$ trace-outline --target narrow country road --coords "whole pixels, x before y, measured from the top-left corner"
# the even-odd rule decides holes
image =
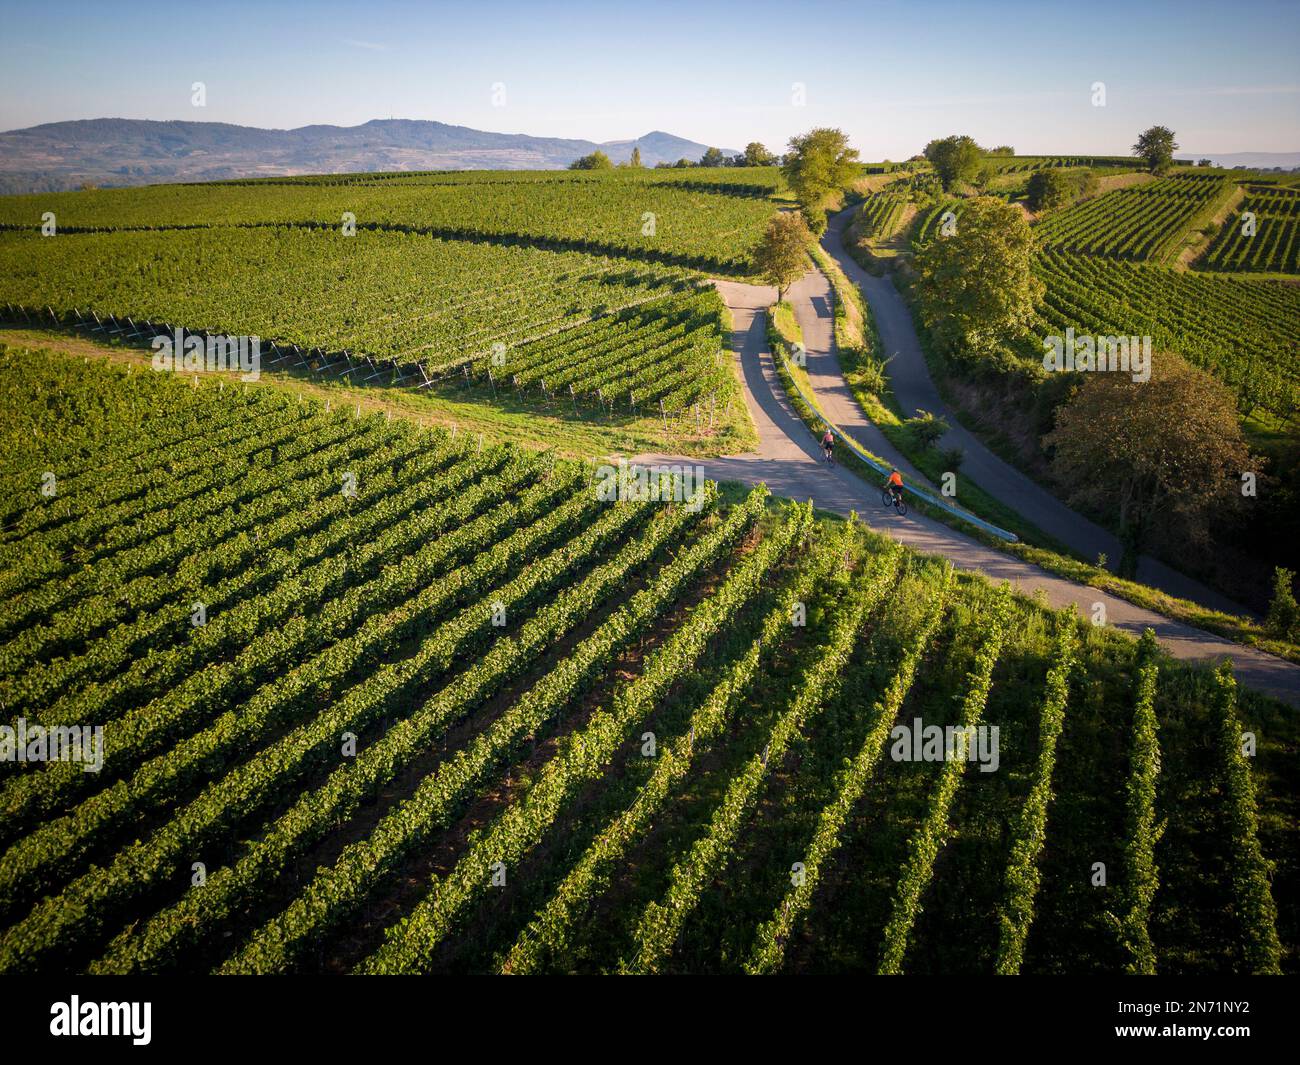
[[[939,443],[943,448],[959,448],[964,454],[960,472],[1030,522],[1093,562],[1104,552],[1113,571],[1123,553],[1118,537],[1077,513],[1023,473],[999,458],[959,422],[943,401],[930,374],[910,312],[890,277],[876,277],[861,267],[846,251],[842,238],[855,208],[850,207],[830,217],[821,245],[866,297],[880,334],[883,356],[890,359],[888,370],[891,386],[906,416],[913,416],[921,408],[945,419],[951,427]],[[1141,556],[1138,567],[1138,581],[1219,611],[1242,615],[1252,613],[1243,606],[1153,558]]]
[[[761,441],[756,452],[703,460],[678,456],[643,454],[629,460],[644,465],[656,463],[702,465],[708,478],[753,485],[764,481],[775,495],[813,502],[818,508],[844,515],[855,510],[868,525],[923,553],[946,556],[960,569],[1011,583],[1026,596],[1041,591],[1052,607],[1071,605],[1087,618],[1097,602],[1104,604],[1108,623],[1135,636],[1151,627],[1172,656],[1183,661],[1214,661],[1226,656],[1233,658],[1239,682],[1300,708],[1300,666],[1185,625],[1090,587],[1078,585],[988,547],[940,523],[914,513],[904,518],[881,507],[879,489],[840,467],[826,466],[815,438],[789,405],[775,370],[766,337],[765,310],[775,299],[774,289],[719,280],[717,287],[733,316],[732,346],[744,387],[745,400]],[[869,448],[892,460],[892,448],[869,435],[876,431],[857,408],[839,373],[829,341],[829,302],[823,315],[815,302],[817,281],[805,278],[795,298],[800,317],[815,328],[804,328],[811,376],[822,409]],[[815,321],[824,318],[825,335]]]

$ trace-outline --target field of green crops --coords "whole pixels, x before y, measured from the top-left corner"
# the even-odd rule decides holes
[[[748,254],[773,210],[767,199],[775,187],[776,171],[759,167],[747,181],[730,177],[735,171],[693,171],[691,180],[658,178],[656,171],[622,172],[586,177],[543,171],[544,177],[519,178],[518,172],[408,177],[341,185],[286,179],[240,184],[167,185],[0,198],[0,224],[39,231],[44,213],[52,213],[58,228],[68,233],[86,229],[170,230],[185,227],[215,227],[220,233],[233,226],[315,225],[341,232],[346,214],[358,230],[393,230],[469,240],[519,238],[553,247],[730,273],[748,271]]]
[[[1177,254],[1190,230],[1206,223],[1227,200],[1236,186],[1219,176],[1186,175],[1167,178],[1094,197],[1050,214],[1035,228],[1042,247],[1112,258],[1162,262]]]
[[[1260,408],[1285,421],[1300,411],[1300,289],[1286,284],[1176,271],[1167,267],[1047,251],[1039,257],[1035,269],[1047,288],[1037,311],[1040,323],[1032,353],[1040,359],[1042,336],[1063,335],[1066,328],[1093,335],[1151,335],[1156,350],[1177,352],[1194,364],[1215,374],[1239,395],[1244,413]]]
[[[1223,225],[1199,266],[1217,271],[1256,271],[1300,273],[1300,190],[1262,186],[1249,186],[1244,200]]]
[[[1262,972],[1297,969],[1297,731],[1294,712],[1235,688],[1230,674],[1179,670],[1142,644],[1030,603],[866,531],[754,493],[727,500],[696,484],[676,502],[602,491],[602,470],[248,388],[11,347],[0,350],[0,579],[0,701],[8,727],[104,723],[101,770],[69,762],[0,762],[0,970],[8,972],[1144,972]],[[915,723],[998,728],[997,760],[911,759],[891,728]],[[1258,754],[1241,757],[1242,729],[1258,738]]]
[[[293,362],[324,380],[415,382],[440,394],[492,404],[506,388],[514,403],[607,420],[657,418],[701,435],[744,433],[738,387],[724,353],[724,311],[717,296],[700,288],[711,275],[749,272],[752,247],[774,210],[775,168],[663,171],[366,174],[99,190],[0,198],[0,304],[11,321],[45,320],[145,344],[175,328],[218,336],[257,336],[268,344],[311,353]],[[354,357],[365,360],[365,373],[351,378]]]
[[[1040,169],[1067,167],[1083,167],[1095,169],[1104,169],[1108,174],[1140,169],[1140,161],[1130,157],[1073,156],[1061,157],[1033,156],[985,156],[986,161],[992,164],[997,174],[1027,174]]]

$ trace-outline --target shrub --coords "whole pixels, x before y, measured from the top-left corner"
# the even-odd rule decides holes
[[[944,449],[940,454],[940,459],[946,471],[955,473],[959,470],[964,459],[964,453],[962,449],[957,447]]]
[[[1270,634],[1280,639],[1293,639],[1300,635],[1300,608],[1292,590],[1295,577],[1294,571],[1280,566],[1275,568],[1273,592],[1265,623],[1266,627]]]
[[[949,426],[945,420],[928,411],[918,409],[917,416],[906,420],[905,426],[919,447],[928,449],[934,447],[948,430]]]

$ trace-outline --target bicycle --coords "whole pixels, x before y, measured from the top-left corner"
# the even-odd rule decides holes
[[[901,491],[894,492],[887,484],[882,490],[882,504],[887,508],[891,507],[901,516],[907,516],[908,510],[906,502]]]

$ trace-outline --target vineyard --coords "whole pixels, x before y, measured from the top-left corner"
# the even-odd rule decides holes
[[[88,230],[216,228],[221,239],[238,240],[226,227],[308,225],[341,232],[347,215],[359,234],[374,230],[404,232],[461,240],[524,240],[534,244],[601,255],[625,256],[677,266],[739,274],[748,272],[750,251],[772,211],[773,171],[764,171],[747,183],[713,184],[706,171],[692,183],[651,177],[625,178],[621,173],[576,179],[554,173],[524,181],[515,174],[409,176],[345,185],[303,180],[238,184],[170,185],[0,198],[0,224],[37,231],[48,211],[65,234]]]
[[[668,476],[611,500],[593,467],[302,401],[286,391],[241,387],[10,347],[0,349],[0,442],[13,458],[0,473],[0,705],[14,730],[103,724],[100,770],[65,761],[0,761],[0,970],[8,972],[904,972],[1295,972],[1299,892],[1294,714],[1234,686],[1231,673],[1181,670],[1144,644],[1044,608],[876,535],[854,520],[816,519],[808,505],[775,504],[762,487],[732,499]],[[625,342],[656,328],[689,342],[707,296],[684,294],[664,315],[623,319]],[[952,727],[946,748],[894,733],[921,724]],[[1242,758],[1241,730],[1258,736],[1258,754]],[[960,739],[996,726],[997,743]]]
[[[869,195],[863,202],[859,216],[862,235],[877,240],[887,240],[897,235],[904,223],[908,204],[907,197],[894,193],[882,192]]]
[[[940,232],[945,216],[951,214],[954,221],[959,218],[962,208],[962,200],[946,200],[934,205],[922,213],[919,221],[912,233],[912,247],[918,249],[940,236]]]
[[[1038,311],[1040,326],[1026,346],[1026,356],[1040,360],[1042,336],[1063,335],[1066,328],[1093,335],[1151,335],[1156,350],[1175,352],[1217,376],[1238,394],[1243,413],[1262,407],[1284,421],[1300,410],[1300,291],[1292,285],[1174,271],[1166,267],[1046,251],[1037,258],[1036,271],[1047,287]]]
[[[748,273],[752,248],[772,212],[778,176],[774,168],[679,170],[352,174],[191,185],[165,185],[0,198],[0,307],[9,323],[75,330],[144,347],[177,329],[218,338],[256,336],[263,341],[263,369],[309,373],[318,381],[341,385],[401,385],[489,411],[543,410],[561,419],[598,421],[678,438],[743,441],[747,423],[738,383],[724,352],[725,310],[716,294],[701,287],[710,274]]]
[[[1218,176],[1177,176],[1114,191],[1054,212],[1035,227],[1041,245],[1048,248],[1119,259],[1164,262],[1179,252],[1189,232],[1207,223],[1226,202],[1236,186]]]
[[[1199,265],[1214,271],[1256,271],[1300,273],[1300,190],[1250,186],[1241,206],[1225,223]],[[1247,225],[1246,214],[1253,215],[1253,224]]]
[[[993,166],[997,174],[1027,174],[1042,169],[1083,167],[1096,169],[1101,168],[1113,173],[1140,169],[1140,161],[1130,157],[1071,156],[1063,157],[1031,156],[1006,156],[990,155],[985,157],[985,161]]]

